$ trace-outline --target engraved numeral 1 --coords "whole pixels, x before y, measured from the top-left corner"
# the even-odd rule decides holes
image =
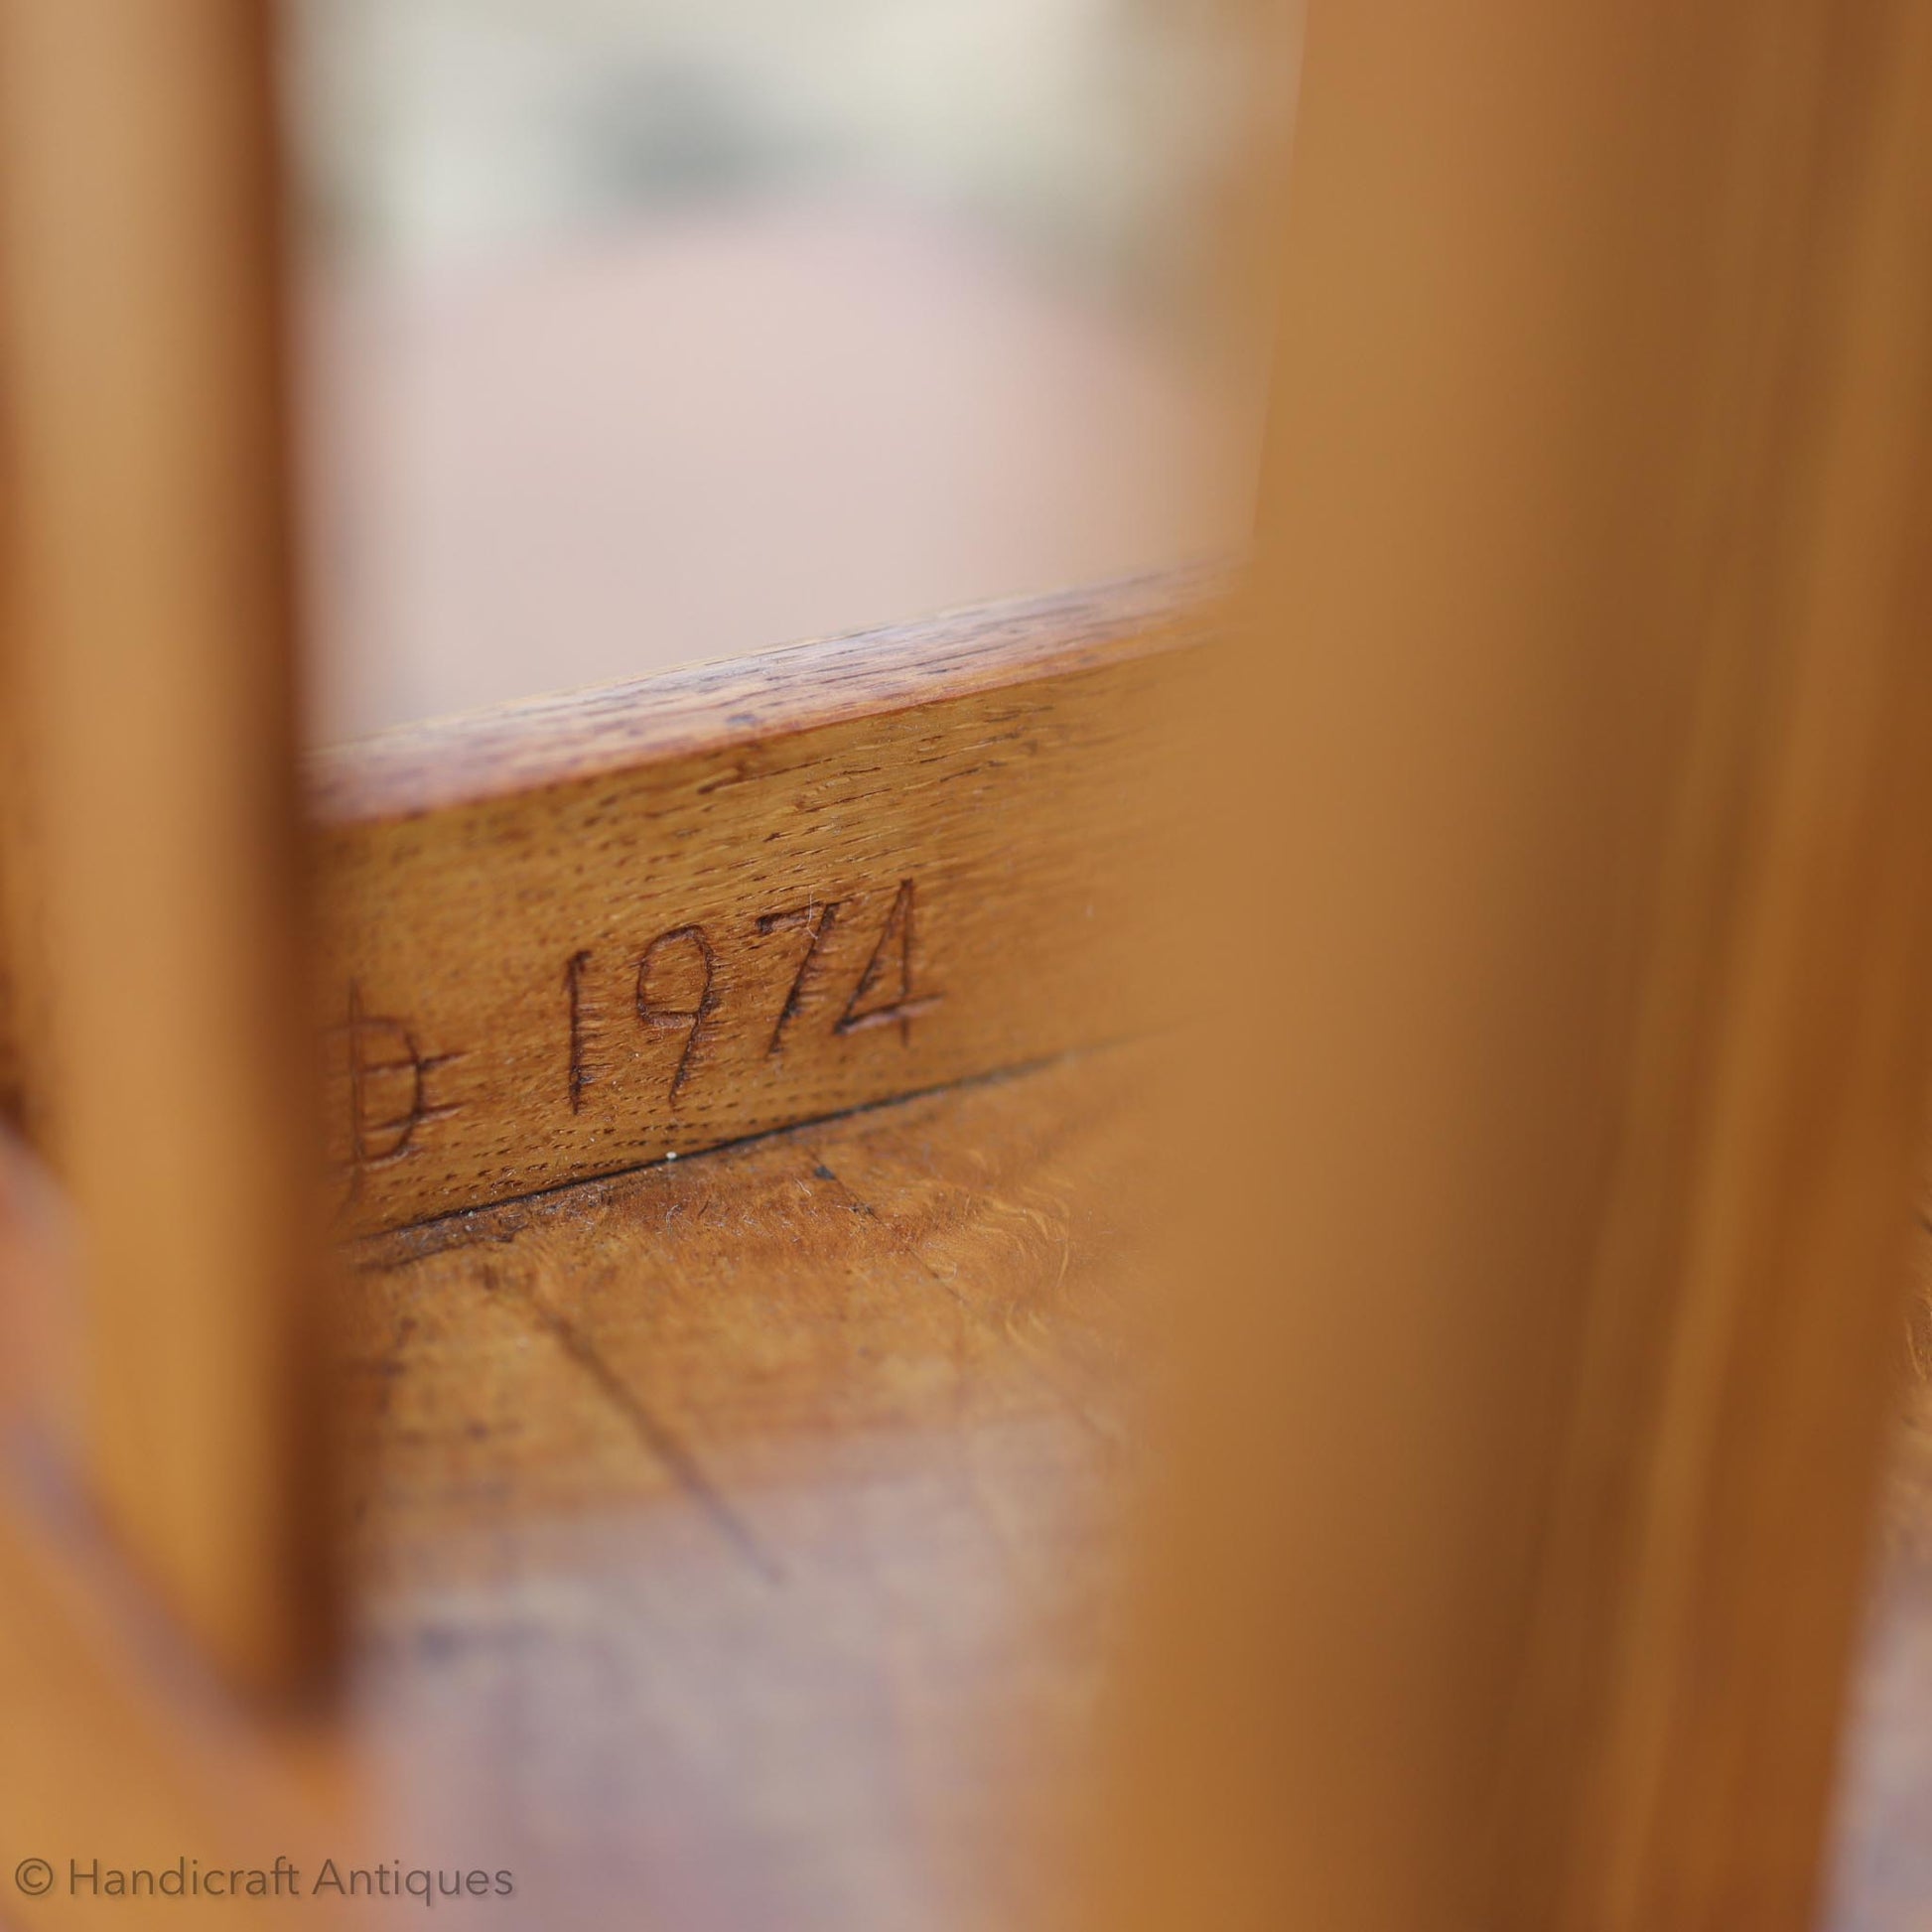
[[[568,1090],[570,1110],[573,1114],[581,1111],[584,1093],[594,1078],[587,1051],[589,1013],[583,980],[592,958],[590,950],[580,950],[572,955],[565,966],[569,1008],[569,1057]]]

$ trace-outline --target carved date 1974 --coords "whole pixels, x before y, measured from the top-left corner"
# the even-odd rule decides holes
[[[651,1032],[682,1032],[683,1039],[665,1096],[673,1106],[695,1070],[703,1044],[720,1021],[721,1000],[716,988],[719,954],[706,927],[690,922],[661,931],[636,959],[633,1004],[638,1025]],[[914,993],[915,882],[902,880],[868,959],[831,1030],[838,1036],[895,1024],[908,1044],[912,1020],[935,1005],[939,996]],[[818,900],[760,915],[755,922],[759,936],[795,930],[805,935],[804,952],[771,1027],[765,1050],[768,1057],[782,1056],[787,1038],[825,970],[824,956],[850,900]],[[568,1098],[572,1112],[581,1111],[586,1091],[596,1078],[591,1056],[591,1019],[585,983],[593,955],[581,950],[567,960],[565,976],[569,1021]]]

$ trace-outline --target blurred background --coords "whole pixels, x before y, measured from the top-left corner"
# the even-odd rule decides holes
[[[1229,0],[288,0],[304,295],[300,342],[316,736],[330,740],[439,713],[1224,552],[1244,542],[1251,513],[1259,381],[1211,319],[1226,236],[1225,185],[1253,105]]]

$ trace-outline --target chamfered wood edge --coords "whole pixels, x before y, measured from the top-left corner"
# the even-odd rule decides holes
[[[596,777],[646,763],[899,712],[1003,687],[1097,669],[1153,652],[1208,642],[1222,625],[1234,573],[1226,563],[1205,563],[1114,581],[1055,595],[1000,601],[922,619],[437,719],[317,751],[308,762],[310,812],[325,828],[410,818]]]

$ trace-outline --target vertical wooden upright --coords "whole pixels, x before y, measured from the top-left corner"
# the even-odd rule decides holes
[[[1097,1923],[1121,1927],[1795,1932],[1809,1920],[1900,1314],[1932,985],[1932,9],[1919,0],[1311,1],[1285,245],[1286,293],[1251,636],[1213,756],[1232,795],[1215,901],[1189,929],[1220,950],[1195,968],[1222,991],[1193,1121],[1213,1124],[1180,1304],[1189,1395],[1155,1541],[1155,1590]]]
[[[282,391],[278,190],[266,0],[0,0],[0,399],[4,404],[6,606],[43,950],[48,1149],[79,1213],[84,1386],[74,1392],[74,1449],[110,1529],[191,1628],[240,1679],[285,1683],[311,1649],[313,1520],[299,1502],[308,1461],[303,1280],[315,1250],[305,1197],[308,1051],[299,1043],[299,895]]]

